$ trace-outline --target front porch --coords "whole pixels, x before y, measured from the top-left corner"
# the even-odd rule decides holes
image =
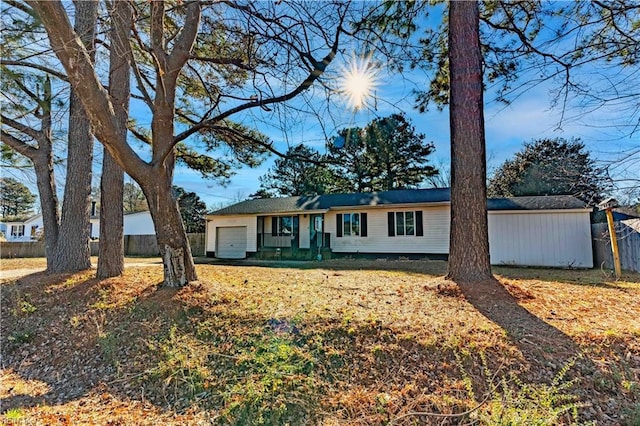
[[[257,216],[257,250],[256,257],[263,259],[289,259],[312,260],[317,259],[320,254],[322,259],[330,257],[330,233],[323,233],[324,223],[324,214],[284,214],[282,215]]]

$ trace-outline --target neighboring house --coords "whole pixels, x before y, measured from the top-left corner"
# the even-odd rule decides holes
[[[27,242],[39,240],[43,238],[44,227],[42,214],[38,214],[29,218],[24,221],[6,222],[7,227],[6,238],[7,242]],[[96,239],[99,237],[99,218],[96,211],[96,202],[91,202],[90,219],[90,239]]]
[[[640,219],[640,214],[633,209],[624,207],[618,207],[612,209],[613,218],[615,222],[632,219]]]
[[[42,217],[41,213],[22,221],[17,221],[5,222],[7,228],[5,233],[6,241],[11,242],[26,242],[38,240],[42,235],[43,230]]]
[[[449,250],[450,207],[450,189],[417,189],[369,193],[343,194],[248,200],[216,211],[206,216],[206,256],[234,259],[271,253],[312,258],[319,254],[431,257],[447,257]],[[543,197],[523,197],[488,200],[489,237],[491,260],[494,264],[591,268],[593,264],[590,224],[591,209],[573,196],[547,196]]]
[[[42,214],[38,214],[24,221],[16,222],[6,222],[7,227],[6,236],[6,240],[9,242],[26,242],[40,240],[43,236],[44,228]],[[92,239],[97,239],[99,236],[99,218],[92,216],[90,218],[90,235]]]
[[[7,242],[23,242],[36,241],[42,237],[44,229],[42,215],[38,214],[24,221],[5,222],[6,229],[5,236]],[[149,211],[125,214],[123,218],[123,223],[124,235],[155,235],[152,218]],[[95,215],[95,206],[93,206],[90,218],[90,239],[98,239],[100,232],[100,221],[99,216]]]
[[[129,213],[125,213],[123,223],[124,235],[155,235],[155,229],[151,215],[149,211],[140,211],[142,212]]]

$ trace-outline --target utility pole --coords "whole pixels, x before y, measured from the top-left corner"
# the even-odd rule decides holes
[[[614,267],[616,279],[619,279],[621,276],[621,265],[615,229],[612,211],[612,209],[619,205],[617,201],[613,198],[608,198],[598,205],[599,210],[604,210],[606,214],[608,227],[611,243],[614,263]]]

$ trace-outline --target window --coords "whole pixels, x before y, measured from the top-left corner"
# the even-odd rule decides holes
[[[277,217],[272,217],[272,236],[292,236],[297,235],[298,220],[298,216],[279,216]]]
[[[360,213],[348,213],[343,215],[343,236],[360,236]]]
[[[286,217],[279,217],[278,220],[278,234],[282,236],[287,235],[291,235],[293,232],[293,218],[289,216],[284,216]]]
[[[414,212],[395,212],[396,226],[396,235],[401,236],[411,236],[415,235],[414,220]]]
[[[24,225],[12,225],[11,228],[11,235],[15,237],[20,237],[24,236],[24,229],[25,229]]]
[[[367,213],[345,213],[336,215],[336,236],[339,237],[347,236],[356,237],[367,237]]]
[[[388,212],[388,236],[423,236],[423,218],[422,211],[407,211],[403,212]]]

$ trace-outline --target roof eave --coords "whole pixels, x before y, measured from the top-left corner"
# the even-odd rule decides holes
[[[328,211],[342,210],[349,210],[370,208],[375,209],[403,208],[411,208],[419,206],[429,207],[446,206],[450,206],[450,201],[435,201],[437,202],[419,201],[421,202],[403,203],[395,203],[373,204],[364,204],[344,206],[333,206],[328,209]]]
[[[536,213],[541,212],[564,213],[573,213],[577,212],[586,213],[590,213],[594,210],[591,208],[542,208],[532,209],[530,208],[526,209],[488,209],[488,212],[500,214],[501,213]]]

